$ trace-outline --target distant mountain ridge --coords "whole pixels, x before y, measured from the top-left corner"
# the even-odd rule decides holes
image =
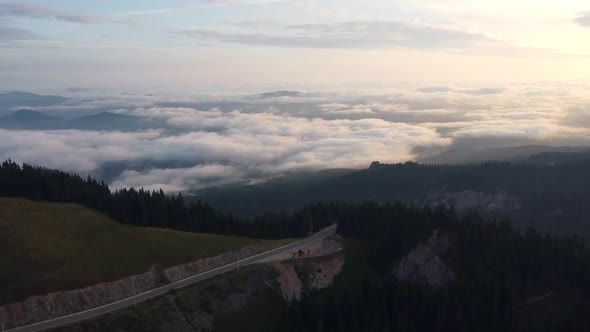
[[[63,121],[64,119],[59,117],[48,115],[41,112],[31,110],[23,109],[16,112],[10,115],[3,117],[2,120],[12,121],[19,122],[29,122],[50,121]]]
[[[92,130],[113,130],[132,131],[159,127],[147,119],[137,116],[120,114],[108,112],[103,112],[98,114],[80,117],[69,120],[54,116],[48,115],[39,111],[25,110],[20,110],[4,117],[0,117],[0,128],[29,130],[38,129],[36,130],[44,129],[48,130],[65,129]]]
[[[488,161],[523,161],[531,156],[543,153],[569,153],[586,151],[590,151],[590,147],[584,146],[579,147],[569,146],[562,146],[558,147],[545,145],[529,145],[525,146],[485,149],[480,150],[470,149],[459,149],[449,150],[436,155],[417,159],[418,162],[426,164],[461,164],[478,163]]]
[[[60,104],[65,102],[69,100],[68,98],[60,96],[52,95],[42,95],[31,93],[26,92],[14,91],[15,92],[0,93],[0,111],[7,112],[16,107],[20,107],[24,108],[28,107],[51,106]]]
[[[278,91],[263,93],[256,96],[259,96],[257,97],[262,99],[271,98],[290,97],[294,98],[299,97],[306,97],[310,95],[299,91],[295,91],[281,90],[282,91]]]
[[[59,117],[49,115],[36,111],[23,109],[15,112],[7,116],[0,118],[0,128],[11,129],[44,129],[57,127],[64,122],[64,119]]]

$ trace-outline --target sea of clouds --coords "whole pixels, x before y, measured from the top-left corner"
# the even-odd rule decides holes
[[[449,86],[432,86],[417,88],[308,92],[289,97],[264,97],[260,95],[186,96],[93,93],[85,90],[81,93],[68,92],[72,99],[64,104],[44,107],[20,107],[68,118],[108,111],[137,117],[137,121],[151,121],[151,129],[109,130],[18,130],[0,129],[0,159],[8,159],[97,176],[105,179],[115,188],[134,186],[171,192],[192,190],[227,184],[257,182],[289,172],[341,168],[366,168],[372,161],[401,162],[456,148],[487,148],[531,144],[570,145],[590,145],[590,85],[583,83],[540,83],[518,85],[465,87]]]

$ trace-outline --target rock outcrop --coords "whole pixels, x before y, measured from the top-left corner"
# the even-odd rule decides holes
[[[446,265],[439,255],[445,251],[450,244],[450,240],[449,236],[440,236],[436,233],[428,240],[426,244],[421,244],[404,256],[397,265],[393,268],[393,275],[397,280],[414,282],[429,286],[434,288],[441,287],[447,284],[455,278],[454,272]]]
[[[170,282],[174,282],[191,276],[235,261],[248,257],[256,253],[252,248],[243,248],[241,249],[221,254],[217,256],[200,260],[186,264],[173,267],[164,270],[164,277]]]
[[[137,292],[142,292],[156,287],[158,278],[153,269],[151,271],[112,282],[104,283],[80,289],[67,291],[56,292],[41,296],[33,296],[28,298],[22,302],[12,304],[8,304],[0,307],[0,320],[4,322],[5,328],[11,328],[30,324],[92,308],[132,296]]]
[[[476,211],[486,217],[499,217],[506,216],[513,212],[521,209],[521,205],[518,199],[505,191],[500,191],[496,193],[491,193],[469,190],[463,190],[465,191],[446,192],[430,193],[426,199],[427,205],[438,205],[453,206],[460,213],[472,211]]]
[[[296,260],[273,263],[273,267],[280,273],[277,279],[280,285],[280,288],[283,298],[288,302],[299,300],[304,290],[319,289],[329,287],[332,283],[335,276],[339,274],[344,263],[344,254],[335,254],[333,255],[314,259]]]

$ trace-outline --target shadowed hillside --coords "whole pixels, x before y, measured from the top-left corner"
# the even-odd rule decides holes
[[[244,215],[253,215],[262,211],[293,211],[309,203],[317,201],[341,201],[356,202],[371,200],[383,202],[400,200],[404,202],[418,204],[442,204],[455,206],[460,211],[476,210],[489,217],[511,216],[517,227],[535,226],[542,231],[550,231],[560,234],[581,234],[585,236],[590,235],[590,224],[587,219],[590,209],[587,203],[590,199],[590,162],[587,158],[548,164],[531,162],[523,163],[491,162],[473,165],[424,165],[412,163],[386,165],[377,162],[367,169],[331,178],[305,183],[266,184],[201,191],[198,197],[216,207]]]
[[[0,304],[22,300],[27,296],[47,293],[53,291],[71,289],[117,279],[149,270],[153,266],[167,267],[189,262],[200,258],[214,256],[234,249],[256,244],[267,246],[274,243],[238,237],[200,234],[149,228],[142,228],[122,225],[95,211],[73,204],[63,204],[35,202],[22,199],[0,198],[0,242],[2,246],[0,253]]]

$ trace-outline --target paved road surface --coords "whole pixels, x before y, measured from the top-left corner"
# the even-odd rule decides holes
[[[141,293],[135,296],[81,312],[13,329],[5,330],[5,332],[35,332],[70,324],[97,317],[104,314],[115,311],[158,296],[165,294],[173,289],[179,289],[200,281],[216,276],[240,267],[260,262],[269,257],[284,253],[288,253],[292,254],[293,251],[309,244],[316,240],[322,239],[334,234],[336,230],[336,225],[333,225],[309,237],[275,249],[262,253],[222,266],[213,269],[166,285],[158,288]]]

